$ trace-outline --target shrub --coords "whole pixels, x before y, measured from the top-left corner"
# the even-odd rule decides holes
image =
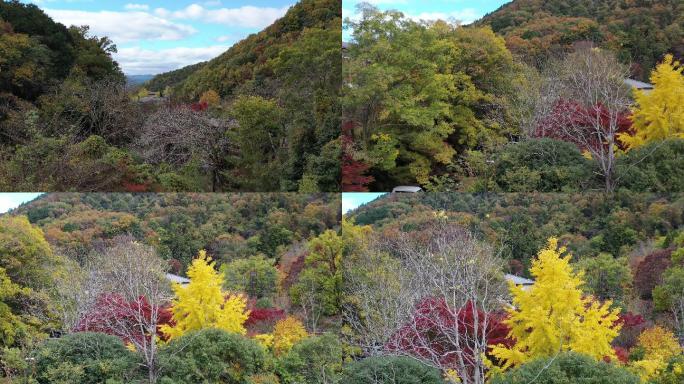
[[[135,364],[135,357],[124,345],[119,338],[101,333],[83,332],[68,335],[61,338],[48,340],[36,353],[36,376],[39,383],[69,383],[92,384],[115,381],[127,382],[127,377],[132,374]]]
[[[564,192],[579,191],[591,176],[589,163],[582,155],[575,145],[563,141],[546,138],[534,139],[508,145],[496,155],[495,164],[495,181],[504,191],[515,192],[537,191],[542,192]]]
[[[301,321],[292,316],[289,316],[284,319],[280,320],[275,324],[273,332],[273,350],[276,355],[280,355],[287,352],[298,342],[308,337],[309,336]]]
[[[621,325],[620,333],[613,341],[613,345],[627,350],[635,346],[637,343],[639,335],[646,329],[647,325],[643,316],[629,312],[624,312],[619,315],[619,322]]]
[[[225,287],[232,292],[245,292],[248,296],[257,298],[268,297],[272,297],[276,292],[278,284],[278,272],[273,259],[268,259],[262,255],[258,255],[247,258],[238,259],[223,265],[221,269],[225,276]]]
[[[580,260],[576,265],[577,268],[584,271],[585,275],[586,289],[600,300],[604,301],[610,299],[616,301],[622,301],[624,294],[625,287],[630,283],[632,278],[631,271],[625,258],[614,258],[611,254],[601,253],[595,257],[590,257]]]
[[[671,250],[657,250],[644,258],[644,260],[639,263],[634,274],[634,286],[639,296],[643,299],[651,299],[653,289],[658,285],[662,283],[662,276],[664,272],[671,264],[670,260]]]
[[[340,382],[347,384],[364,384],[368,383],[385,384],[440,384],[444,383],[439,370],[423,364],[413,359],[405,357],[370,357],[350,364],[345,368]]]
[[[294,345],[288,353],[279,359],[278,364],[278,372],[284,384],[296,384],[300,383],[315,384],[322,384],[331,382],[335,382],[334,378],[338,376],[342,367],[343,356],[342,345],[335,335],[327,333],[320,336],[310,337],[305,339]]]
[[[684,139],[669,139],[669,140],[653,142],[628,152],[622,156],[618,157],[616,165],[616,174],[619,178],[619,186],[633,191],[640,192],[670,193],[684,190],[684,153]]]
[[[264,349],[254,341],[243,336],[218,329],[204,329],[199,331],[189,332],[173,340],[159,351],[159,366],[162,373],[161,383],[168,384],[194,382],[229,384],[249,384],[249,376],[261,374],[264,369],[266,356]]]
[[[580,382],[584,384],[640,384],[639,378],[624,368],[601,361],[597,361],[590,357],[572,352],[565,352],[555,356],[534,360],[504,373],[496,376],[491,380],[491,384],[525,384],[534,382],[536,384],[557,384],[576,383]]]

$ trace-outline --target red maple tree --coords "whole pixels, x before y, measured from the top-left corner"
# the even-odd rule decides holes
[[[89,312],[85,314],[74,328],[75,332],[85,332],[85,331],[106,333],[121,338],[124,343],[142,344],[151,340],[151,334],[148,325],[156,322],[156,337],[166,341],[166,336],[160,331],[160,327],[165,324],[172,325],[172,313],[169,307],[165,307],[158,311],[155,322],[152,307],[143,295],[129,302],[119,294],[104,294],[99,296]]]
[[[341,139],[342,147],[342,163],[341,167],[342,179],[342,190],[346,192],[364,192],[368,191],[367,185],[374,181],[374,178],[363,174],[370,169],[370,165],[364,163],[355,159],[354,152],[354,141],[350,131],[353,129],[353,122],[346,122],[342,128],[342,135]]]
[[[559,99],[555,104],[552,110],[538,125],[534,135],[538,137],[547,137],[570,142],[578,146],[580,150],[593,152],[601,149],[606,150],[611,139],[618,148],[625,150],[622,143],[617,139],[617,135],[623,133],[631,133],[632,125],[630,118],[631,113],[627,110],[614,114],[606,107],[600,104],[589,106],[584,106],[572,100]]]
[[[463,359],[467,367],[476,364],[475,359],[480,357],[474,355],[470,340],[475,342],[485,336],[487,344],[491,346],[499,344],[511,346],[513,341],[508,337],[509,329],[503,322],[506,314],[500,313],[487,313],[479,309],[470,301],[460,308],[456,309],[450,308],[443,298],[428,297],[419,302],[415,309],[411,319],[394,334],[386,346],[389,351],[409,354],[416,357],[434,361],[436,357],[440,366],[454,368],[460,366],[458,359]]]

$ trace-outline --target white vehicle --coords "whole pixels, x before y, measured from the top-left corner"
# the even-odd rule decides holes
[[[423,191],[421,187],[417,186],[398,186],[394,188],[393,187],[392,193],[414,193],[421,192]]]

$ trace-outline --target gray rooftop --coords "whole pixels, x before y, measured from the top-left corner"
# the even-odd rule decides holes
[[[653,89],[653,85],[651,84],[632,79],[625,79],[624,82],[625,84],[637,89],[642,89],[651,90]]]
[[[512,282],[516,285],[521,285],[525,286],[526,285],[530,285],[534,284],[534,281],[529,279],[514,275],[510,274],[505,274],[505,279]]]
[[[418,186],[398,186],[394,188],[393,187],[392,193],[414,193],[421,192],[422,188]]]
[[[166,278],[170,281],[174,283],[176,283],[184,285],[190,283],[190,279],[184,277],[169,273],[166,273]]]

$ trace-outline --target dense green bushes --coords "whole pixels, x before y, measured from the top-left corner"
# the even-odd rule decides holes
[[[119,338],[104,334],[87,332],[68,335],[58,339],[49,340],[36,352],[36,373],[38,382],[42,384],[65,384],[69,383],[96,384],[105,382],[110,383],[127,383],[131,374],[135,369],[136,364],[134,355],[127,349]]]
[[[576,383],[580,382],[586,384],[640,384],[639,378],[627,370],[618,366],[603,362],[598,362],[590,357],[570,352],[548,358],[538,359],[511,370],[502,375],[497,376],[492,379],[492,384],[525,384],[533,382],[540,384],[555,384]]]
[[[342,344],[335,335],[328,333],[319,336],[315,336],[305,339],[294,345],[292,349],[284,356],[278,360],[278,372],[282,379],[282,384],[296,384],[300,383],[315,384],[324,384],[329,383],[332,379],[337,377],[342,368],[343,358],[343,353]]]
[[[684,139],[670,139],[663,141],[658,141],[647,144],[640,148],[634,149],[619,157],[617,165],[618,185],[623,188],[638,192],[671,193],[684,191]]]
[[[216,329],[206,329],[196,332],[189,333],[172,341],[160,351],[160,369],[163,375],[159,383],[166,384],[196,382],[223,384],[250,384],[250,376],[264,372],[268,364],[265,351],[261,346],[254,341],[243,336]]]
[[[404,357],[371,357],[349,364],[345,369],[340,382],[347,384],[365,384],[369,383],[386,384],[443,384],[444,381],[439,370],[425,365],[412,358]]]
[[[495,181],[503,191],[512,192],[577,192],[583,190],[590,180],[591,175],[589,162],[582,155],[575,145],[567,142],[545,138],[540,138],[514,143],[510,143],[500,151],[495,154]]]
[[[276,292],[278,285],[278,271],[274,264],[274,260],[265,258],[263,255],[259,255],[241,259],[237,259],[229,263],[225,264],[221,268],[225,275],[225,286],[229,291],[236,292],[244,292],[253,298],[272,297]]]

